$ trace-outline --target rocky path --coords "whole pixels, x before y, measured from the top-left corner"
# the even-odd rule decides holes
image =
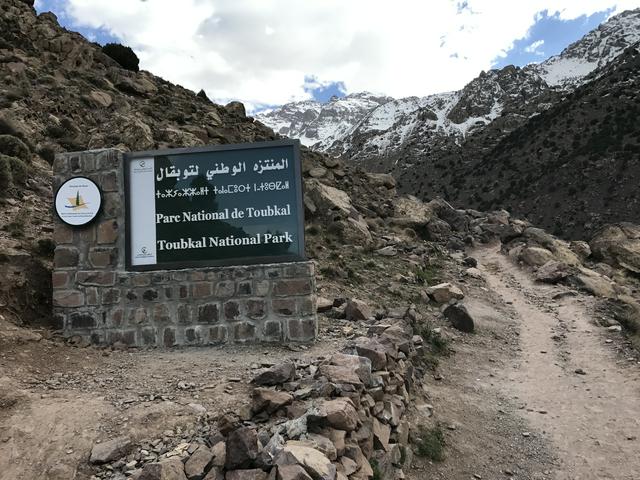
[[[547,440],[557,460],[550,478],[561,480],[585,480],[594,479],[637,480],[640,476],[640,372],[638,358],[626,358],[615,350],[621,334],[595,325],[596,305],[592,298],[579,295],[562,295],[566,288],[534,283],[527,272],[514,265],[493,246],[474,252],[490,289],[501,298],[519,330],[519,345],[514,364],[497,375],[497,380],[505,394],[518,404],[521,416],[531,427],[530,437],[540,435]]]

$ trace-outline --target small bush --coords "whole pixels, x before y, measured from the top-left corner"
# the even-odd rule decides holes
[[[40,255],[47,258],[53,258],[55,249],[55,243],[52,239],[48,238],[43,238],[38,240],[35,246],[35,252]]]
[[[14,157],[8,157],[9,159],[12,177],[13,183],[15,184],[25,186],[28,179],[28,168],[25,162],[18,158]]]
[[[45,160],[48,164],[52,165],[55,159],[55,155],[56,153],[54,149],[52,147],[48,146],[44,146],[38,151],[38,155]]]
[[[115,43],[108,43],[102,47],[102,52],[117,62],[124,69],[136,72],[139,72],[139,60],[136,54],[130,47]]]
[[[377,460],[373,459],[369,461],[373,474],[373,480],[384,480],[382,477],[382,473],[380,470],[379,464],[378,464]]]
[[[4,197],[7,193],[8,188],[10,187],[12,182],[11,167],[10,162],[8,157],[4,155],[0,155],[0,196]]]
[[[428,458],[434,461],[440,461],[444,460],[444,449],[445,443],[443,429],[438,425],[429,429],[422,426],[419,430],[419,439],[417,442],[417,448],[416,452],[419,456]]]
[[[27,162],[31,161],[31,154],[30,150],[24,142],[15,136],[5,134],[0,136],[0,153],[8,156],[15,157]]]

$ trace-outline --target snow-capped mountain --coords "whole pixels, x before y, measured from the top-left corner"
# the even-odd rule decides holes
[[[367,93],[355,94],[323,104],[308,101],[291,103],[257,118],[280,134],[300,139],[305,145],[360,162],[370,169],[396,172],[421,160],[425,156],[442,150],[459,147],[466,139],[490,125],[496,140],[519,126],[530,117],[544,111],[579,86],[585,77],[598,68],[610,62],[628,46],[640,40],[640,8],[614,16],[557,55],[539,64],[534,64],[521,68],[511,66],[482,73],[459,91],[420,97],[396,99],[377,97]]]
[[[366,92],[347,95],[341,98],[333,96],[328,103],[322,103],[315,101],[305,101],[289,103],[278,109],[256,115],[257,119],[273,129],[277,133],[293,138],[298,138],[304,145],[311,146],[319,150],[327,150],[335,140],[342,138],[371,111],[380,105],[391,101],[390,97],[379,96]]]
[[[607,64],[621,54],[624,49],[640,40],[640,8],[623,12],[613,17],[590,32],[578,41],[570,45],[558,55],[551,57],[540,64],[527,66],[527,69],[541,76],[549,86],[558,86],[566,88],[573,88],[580,84],[585,77],[594,70]]]

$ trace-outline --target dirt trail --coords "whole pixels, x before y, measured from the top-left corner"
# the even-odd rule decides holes
[[[489,286],[512,310],[513,317],[520,328],[520,339],[515,368],[503,370],[497,377],[504,391],[519,405],[521,414],[533,430],[531,435],[540,433],[549,440],[558,462],[554,473],[557,480],[584,480],[595,479],[640,480],[640,370],[637,363],[620,357],[614,350],[619,333],[609,332],[595,324],[595,300],[581,295],[552,298],[566,288],[534,283],[527,272],[514,265],[493,246],[475,251],[474,256],[480,260],[480,266]]]

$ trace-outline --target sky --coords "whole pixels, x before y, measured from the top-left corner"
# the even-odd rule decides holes
[[[313,99],[325,102],[332,96],[367,91],[398,97],[419,96],[460,89],[483,70],[539,62],[555,54],[611,16],[627,9],[640,7],[639,0],[248,0],[41,0],[35,0],[37,12],[53,11],[62,25],[97,43],[117,42],[130,46],[139,55],[141,68],[195,91],[204,89],[209,97],[219,103],[240,99],[252,113],[294,101]]]

